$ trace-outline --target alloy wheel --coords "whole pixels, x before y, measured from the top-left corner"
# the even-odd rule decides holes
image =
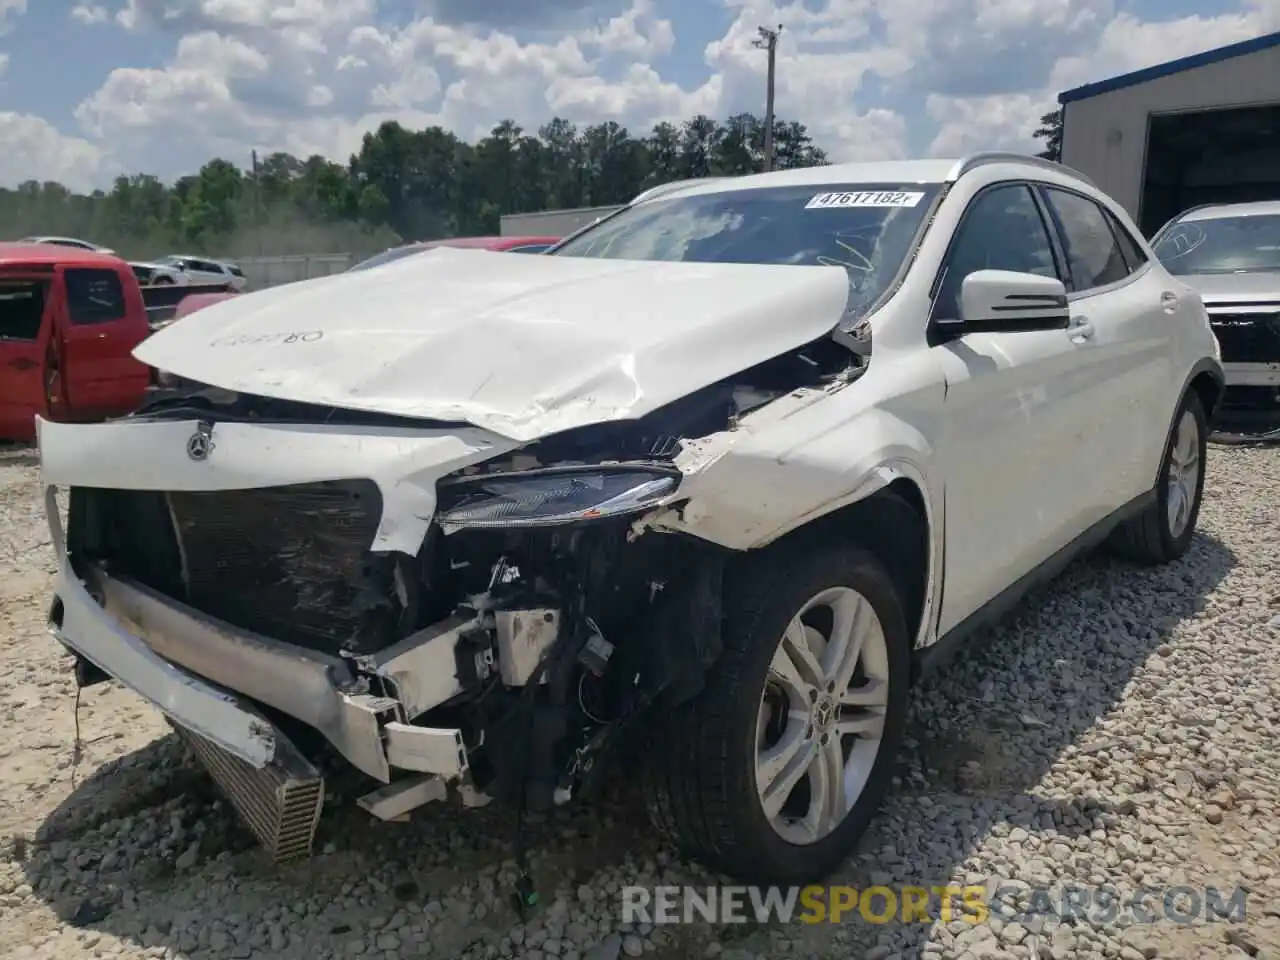
[[[850,587],[834,587],[814,595],[791,620],[774,653],[757,717],[756,784],[763,811],[777,834],[797,846],[823,840],[845,820],[867,784],[880,749],[889,695],[889,656],[883,627],[870,601]]]

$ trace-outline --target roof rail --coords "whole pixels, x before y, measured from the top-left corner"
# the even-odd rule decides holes
[[[633,198],[628,205],[650,200],[693,185],[729,179],[723,176],[709,176],[669,182],[649,188]]]
[[[996,163],[1012,163],[1029,164],[1043,169],[1063,172],[1097,189],[1097,185],[1087,176],[1076,169],[1056,161],[1052,161],[1038,156],[1006,151],[984,151],[969,155],[958,161],[951,171],[951,179],[955,180],[964,174],[984,165]]]

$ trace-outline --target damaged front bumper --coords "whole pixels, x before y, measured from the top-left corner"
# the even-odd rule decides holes
[[[262,704],[295,719],[322,734],[355,768],[385,783],[390,781],[392,766],[454,779],[467,771],[467,755],[460,731],[408,726],[406,708],[398,699],[369,693],[370,678],[354,673],[351,662],[238,630],[125,578],[113,578],[96,568],[74,571],[63,548],[55,494],[52,488],[45,493],[50,520],[59,548],[59,575],[51,625],[59,641],[154,705],[174,722],[206,738],[255,768],[265,768],[276,756],[281,733],[251,704]],[[392,658],[375,666],[375,676],[394,673],[400,662]],[[444,663],[433,663],[414,646],[411,650],[436,677]],[[451,658],[455,652],[445,636],[434,646]]]
[[[271,715],[280,714],[320,733],[354,768],[386,784],[398,769],[445,779],[459,779],[468,772],[468,754],[459,729],[416,726],[408,722],[456,691],[457,640],[468,624],[461,622],[410,637],[377,657],[359,662],[240,629],[69,550],[58,501],[58,487],[195,491],[241,490],[348,476],[352,462],[384,492],[374,545],[417,548],[431,520],[438,477],[503,450],[505,442],[477,431],[368,431],[319,427],[165,421],[72,425],[38,421],[45,503],[58,566],[56,593],[50,612],[50,629],[65,648],[147,700],[181,730],[196,736],[226,761],[222,766],[258,771],[283,770],[304,778],[314,772]],[[188,439],[199,434],[209,442],[202,459],[189,454]]]
[[[467,471],[482,461],[501,461],[505,441],[475,430],[439,431],[270,422],[170,420],[160,417],[82,426],[39,423],[46,506],[60,571],[50,623],[57,638],[81,659],[79,673],[115,677],[167,715],[247,819],[263,806],[276,810],[259,838],[305,819],[306,804],[285,802],[301,781],[319,783],[315,749],[324,741],[351,766],[386,786],[359,800],[375,816],[392,819],[457,784],[465,802],[480,790],[543,810],[600,781],[596,763],[657,700],[676,704],[696,694],[719,650],[720,585],[726,550],[695,538],[640,536],[631,526],[635,517],[669,500],[678,484],[678,469],[657,462]],[[65,532],[57,491],[69,487]]]

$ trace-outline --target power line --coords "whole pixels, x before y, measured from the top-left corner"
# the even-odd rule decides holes
[[[776,29],[761,26],[757,27],[758,36],[752,43],[754,47],[767,50],[767,85],[763,168],[765,172],[771,171],[773,166],[774,142],[774,112],[776,65],[776,47],[783,27],[780,23]]]

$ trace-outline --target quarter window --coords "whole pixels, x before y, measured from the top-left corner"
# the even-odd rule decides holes
[[[103,269],[68,269],[64,274],[67,294],[68,312],[71,322],[77,324],[94,324],[111,322],[125,318],[126,313],[123,289],[119,276],[115,271]]]
[[[1048,231],[1029,187],[1021,183],[991,188],[979,195],[966,212],[952,245],[934,311],[935,319],[956,319],[959,315],[959,296],[963,279],[975,271],[989,269],[1029,273],[1047,277],[1058,277]]]
[[[1130,272],[1135,272],[1149,260],[1148,256],[1129,230],[1114,214],[1104,209],[1105,214],[1112,227],[1128,266]]]
[[[6,281],[0,284],[0,340],[36,341],[40,334],[47,292],[47,284],[36,281]]]
[[[1084,291],[1114,283],[1124,279],[1130,272],[1120,246],[1104,212],[1095,202],[1082,196],[1053,188],[1043,188],[1046,202],[1057,221],[1064,246],[1070,275],[1069,290]]]

